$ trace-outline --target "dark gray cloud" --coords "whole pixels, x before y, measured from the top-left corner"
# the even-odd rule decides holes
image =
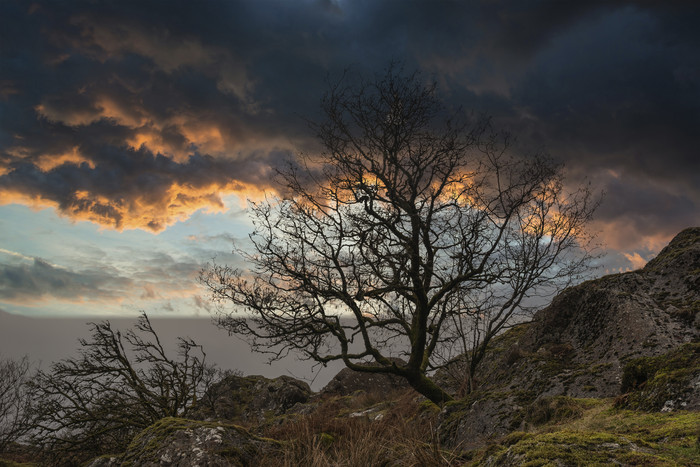
[[[524,144],[546,149],[563,161],[576,181],[587,175],[610,194],[598,217],[606,236],[623,219],[636,233],[627,235],[632,249],[652,237],[666,239],[689,223],[700,224],[700,163],[695,142],[700,120],[700,31],[700,8],[682,3],[518,1],[449,2],[395,1],[206,1],[27,2],[10,0],[0,3],[0,200],[53,205],[67,215],[116,227],[139,227],[158,230],[202,207],[221,208],[221,193],[268,187],[270,170],[290,151],[315,147],[302,117],[316,118],[326,75],[339,76],[347,66],[364,75],[381,71],[392,58],[436,78],[449,103],[492,113],[497,121],[518,131]]]
[[[125,291],[133,285],[133,281],[128,278],[112,274],[108,271],[95,269],[76,272],[53,265],[39,258],[34,258],[31,264],[8,264],[0,263],[0,300],[6,302],[29,303],[50,298],[71,301],[81,301],[88,297],[92,300],[120,300],[124,295]]]
[[[0,249],[0,301],[18,306],[39,306],[44,302],[65,304],[103,303],[114,311],[119,306],[133,308],[136,303],[154,310],[158,303],[172,311],[171,300],[190,299],[194,295],[195,305],[201,308],[208,305],[196,294],[202,293],[198,286],[197,278],[202,267],[212,256],[201,256],[202,249],[193,249],[194,255],[182,252],[152,250],[139,245],[132,246],[121,245],[107,252],[81,245],[79,250],[63,258],[71,267],[57,265],[37,257],[30,257],[8,250]],[[231,259],[229,254],[224,259]]]

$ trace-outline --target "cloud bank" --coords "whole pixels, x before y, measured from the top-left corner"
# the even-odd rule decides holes
[[[317,1],[98,2],[7,1],[0,3],[0,202],[54,207],[63,215],[117,229],[138,228],[158,232],[200,210],[223,210],[222,196],[233,193],[246,195],[271,188],[271,174],[291,152],[315,150],[313,138],[303,118],[318,118],[318,104],[327,76],[338,76],[348,67],[370,76],[395,59],[436,79],[449,104],[491,113],[497,122],[514,129],[526,146],[545,149],[564,162],[575,183],[587,176],[608,193],[595,225],[612,248],[624,250],[639,264],[631,249],[652,252],[683,227],[700,224],[700,162],[695,139],[700,122],[699,6],[625,1],[610,2],[500,1],[467,2]]]

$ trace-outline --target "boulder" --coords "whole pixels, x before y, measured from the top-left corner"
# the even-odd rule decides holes
[[[230,375],[213,385],[207,392],[191,417],[195,419],[205,420],[209,419],[226,420],[242,422],[261,422],[268,418],[285,413],[296,404],[307,402],[313,393],[308,384],[288,376],[282,376],[273,379],[269,379],[262,376],[244,376]]]
[[[438,417],[438,433],[442,444],[451,447],[458,447],[464,450],[474,449],[483,445],[491,438],[498,437],[519,428],[521,418],[520,413],[522,409],[513,395],[507,395],[484,393],[477,393],[470,397],[447,404],[441,411]]]
[[[621,408],[654,412],[669,412],[677,410],[700,411],[700,342],[694,342],[682,346],[666,354],[656,357],[644,357],[630,361],[625,367],[622,379],[622,397],[618,398],[616,405]]]
[[[280,447],[279,443],[271,440],[256,437],[243,428],[235,425],[171,418],[164,418],[137,435],[122,455],[109,457],[103,456],[90,463],[89,467],[102,467],[122,465],[157,466],[191,466],[195,465],[216,467],[225,466],[248,465],[260,457],[273,452]]]
[[[344,396],[351,395],[358,391],[363,391],[367,393],[375,393],[386,394],[393,391],[410,388],[410,386],[404,378],[391,374],[362,372],[344,368],[320,391],[320,395],[325,396]],[[397,359],[398,362],[405,363]]]

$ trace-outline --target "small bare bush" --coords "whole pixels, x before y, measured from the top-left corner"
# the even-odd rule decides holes
[[[18,360],[9,358],[0,358],[0,453],[4,453],[19,439],[26,434],[29,428],[28,418],[29,412],[30,395],[27,385],[30,375],[30,362],[26,356]]]
[[[189,339],[179,338],[178,353],[176,359],[168,355],[146,314],[142,313],[133,329],[122,332],[113,328],[109,322],[91,323],[92,335],[90,340],[80,339],[79,356],[54,363],[49,371],[40,371],[31,384],[36,402],[33,407],[32,435],[35,443],[51,455],[77,462],[102,454],[121,452],[136,433],[162,418],[186,416],[210,385],[216,373],[214,368],[205,362],[206,356],[201,346]]]

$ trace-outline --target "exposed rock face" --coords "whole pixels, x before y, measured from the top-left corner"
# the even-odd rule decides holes
[[[350,395],[360,390],[367,392],[388,393],[396,390],[409,388],[410,387],[404,378],[389,374],[377,373],[367,373],[344,368],[321,390],[320,395],[330,395],[343,396]]]
[[[519,428],[519,415],[522,409],[513,395],[491,394],[476,394],[474,398],[467,398],[447,405],[440,413],[438,420],[438,433],[443,444],[454,447],[458,446],[463,449],[472,449],[479,446],[492,437],[502,435]]]
[[[444,427],[441,436],[447,444],[475,446],[494,434],[504,434],[517,427],[517,422],[526,406],[539,398],[562,395],[577,397],[612,397],[620,394],[624,367],[635,359],[662,355],[684,344],[700,339],[700,228],[690,228],[683,231],[654,259],[641,270],[602,277],[565,290],[552,301],[551,305],[537,313],[532,322],[513,329],[496,339],[477,376],[481,390],[470,398],[470,408],[460,408],[462,428],[455,429],[453,415],[447,408],[441,418]],[[676,408],[691,407],[700,386],[679,390],[683,395],[685,406],[674,402]],[[700,380],[700,375],[689,374],[686,381]]]
[[[221,424],[173,418],[165,418],[146,429],[134,438],[124,454],[114,457],[101,457],[91,463],[89,467],[98,467],[122,465],[157,466],[217,466],[247,465],[263,454],[277,449],[279,445],[272,441],[256,437],[240,427],[230,424]]]
[[[204,397],[198,409],[192,417],[196,419],[208,419],[231,420],[242,422],[259,422],[268,417],[282,414],[298,403],[306,403],[313,393],[307,383],[300,381],[288,376],[281,376],[274,379],[270,379],[260,376],[237,376],[233,375],[225,378],[212,386]]]
[[[618,399],[617,406],[635,410],[668,412],[678,410],[700,411],[700,342],[694,342],[680,347],[662,356],[635,359],[627,364],[623,372],[622,387],[623,397]]]
[[[551,305],[537,313],[520,337],[492,361],[485,363],[482,378],[486,387],[498,387],[506,384],[512,388],[535,391],[542,396],[564,394],[576,397],[607,397],[619,395],[623,368],[631,359],[660,355],[683,344],[700,338],[700,228],[685,229],[643,269],[627,273],[607,276],[581,284],[565,291],[553,300]],[[518,355],[530,358],[518,359]]]

